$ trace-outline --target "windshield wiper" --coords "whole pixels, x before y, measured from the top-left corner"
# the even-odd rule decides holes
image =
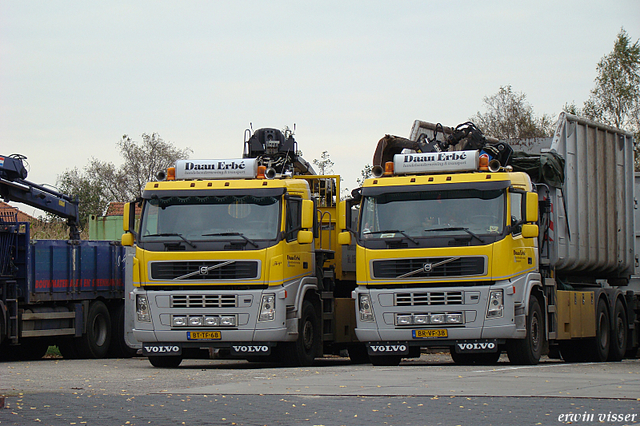
[[[422,231],[427,232],[448,231],[463,231],[474,237],[479,241],[484,244],[484,240],[479,237],[478,235],[471,231],[467,228],[463,227],[440,227],[442,228],[437,228],[425,229]]]
[[[180,238],[188,244],[194,248],[196,248],[196,245],[186,238],[181,234],[177,233],[160,233],[156,234],[152,234],[144,235],[144,237],[165,237],[176,236]]]
[[[375,231],[365,232],[362,234],[367,235],[375,234],[392,233],[399,233],[417,245],[419,244],[417,240],[409,235],[403,231],[399,230],[384,230],[380,231]]]
[[[244,239],[244,240],[252,245],[257,248],[260,247],[254,241],[248,238],[243,234],[239,232],[227,232],[223,233],[216,233],[202,234],[202,236],[238,236]]]

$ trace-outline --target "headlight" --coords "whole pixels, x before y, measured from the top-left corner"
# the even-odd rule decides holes
[[[236,317],[234,316],[221,316],[220,319],[220,325],[223,326],[236,326]]]
[[[273,321],[275,318],[276,307],[275,306],[275,295],[271,294],[263,295],[261,300],[260,311],[258,321]]]
[[[370,295],[368,294],[359,294],[359,310],[360,320],[363,321],[371,322],[375,321],[375,319],[372,307]]]
[[[136,306],[137,320],[141,322],[151,322],[150,310],[147,296],[138,294],[136,297]]]
[[[434,324],[444,324],[446,321],[446,316],[444,313],[441,313],[437,314],[431,314],[431,323]]]
[[[188,324],[189,322],[189,326],[202,326],[203,324],[203,317],[201,316],[190,316],[189,319]]]
[[[183,327],[188,325],[188,321],[186,316],[173,316],[172,321],[172,325],[176,327]]]
[[[414,315],[414,323],[417,325],[423,325],[430,324],[430,320],[429,315],[419,314],[421,315]]]
[[[220,323],[219,318],[220,317],[214,316],[205,316],[204,319],[204,325],[207,326],[219,326]]]
[[[397,315],[396,318],[396,325],[402,326],[403,325],[411,325],[413,322],[412,315]]]
[[[461,313],[451,313],[446,315],[446,322],[449,324],[462,324],[463,322],[463,318]]]
[[[488,304],[486,318],[501,318],[503,315],[504,306],[503,299],[503,290],[493,290],[490,291]]]

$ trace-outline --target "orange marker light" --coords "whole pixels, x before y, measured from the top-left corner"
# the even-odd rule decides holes
[[[392,162],[387,162],[386,161],[385,166],[384,176],[389,176],[393,175],[394,169],[394,163]]]
[[[489,160],[487,156],[480,156],[479,159],[479,170],[484,171],[488,171],[489,169]]]
[[[175,167],[170,167],[168,168],[167,169],[167,173],[166,180],[169,181],[173,181],[176,179],[175,174]]]
[[[260,179],[265,179],[266,168],[267,167],[263,165],[259,165],[257,171],[257,178]]]

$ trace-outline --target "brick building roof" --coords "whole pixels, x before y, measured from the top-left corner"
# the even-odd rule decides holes
[[[39,220],[23,212],[19,210],[19,209],[4,202],[0,202],[0,216],[4,217],[6,215],[13,215],[17,213],[17,222],[31,222]]]
[[[121,202],[111,202],[108,206],[106,211],[105,216],[122,216],[124,211],[124,205],[127,203]],[[136,204],[135,210],[135,214],[138,215],[141,213],[141,207],[137,206]]]

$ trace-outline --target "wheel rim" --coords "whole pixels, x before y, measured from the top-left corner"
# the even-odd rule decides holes
[[[313,334],[313,324],[309,321],[305,321],[305,323],[303,327],[303,343],[305,350],[309,350],[312,348],[313,344],[314,337]]]
[[[531,319],[531,338],[532,348],[536,351],[538,350],[540,343],[540,331],[538,313],[534,312]]]

